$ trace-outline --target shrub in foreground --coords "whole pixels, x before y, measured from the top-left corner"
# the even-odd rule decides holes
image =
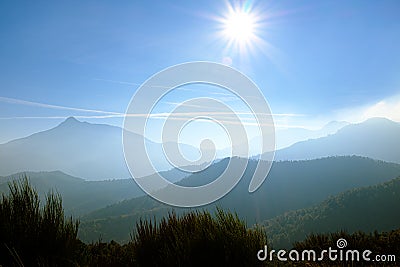
[[[34,266],[63,266],[74,265],[73,259],[75,255],[78,242],[77,238],[78,222],[71,219],[73,218],[66,219],[62,205],[62,200],[60,196],[51,192],[47,195],[45,204],[41,206],[38,194],[31,186],[27,178],[19,180],[15,180],[9,184],[10,194],[1,196],[0,203],[0,265],[9,266],[21,266],[25,265]]]
[[[175,213],[171,213],[157,224],[155,222],[142,220],[137,224],[136,231],[133,236],[133,250],[136,263],[140,266],[257,266],[261,264],[258,260],[256,255],[257,251],[265,245],[267,240],[265,234],[259,229],[248,229],[243,221],[239,219],[236,214],[226,213],[218,208],[214,217],[208,211],[195,211],[178,217]]]

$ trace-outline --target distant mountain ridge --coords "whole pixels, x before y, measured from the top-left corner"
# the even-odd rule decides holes
[[[117,178],[130,178],[129,173],[125,165],[122,149],[121,138],[121,130],[117,127],[107,125],[95,124],[90,124],[86,122],[81,122],[72,117],[70,117],[54,128],[34,134],[24,138],[14,140],[0,146],[0,165],[1,175],[8,175],[19,172],[26,171],[54,171],[59,170],[74,176],[82,177],[86,179],[95,179],[99,180]]]
[[[43,199],[49,191],[54,191],[59,193],[63,199],[63,205],[67,214],[71,214],[79,216],[94,210],[125,199],[143,195],[144,194],[132,179],[126,179],[103,181],[86,181],[83,179],[71,176],[59,171],[51,172],[31,172],[19,173],[5,177],[0,177],[0,193],[8,193],[8,183],[13,180],[17,180],[26,177],[28,178],[33,187],[37,189],[39,196]]]
[[[24,171],[54,171],[59,170],[71,175],[91,180],[96,180],[130,178],[130,174],[126,166],[122,146],[122,129],[114,126],[81,122],[71,117],[50,130],[41,132],[0,145],[0,175],[7,175]],[[374,118],[359,124],[352,124],[348,125],[344,122],[333,122],[325,127],[324,132],[336,132],[330,135],[297,143],[287,148],[276,151],[275,160],[296,160],[311,159],[339,155],[358,155],[386,161],[400,163],[400,124],[383,118]],[[162,145],[145,139],[148,152],[157,170],[167,170],[172,168],[164,155]],[[200,153],[198,149],[189,145],[180,144],[180,148],[188,158],[196,158]],[[129,133],[134,138],[144,139],[139,135]],[[137,164],[136,168],[141,171],[141,165]],[[299,129],[294,129],[292,133],[297,133]],[[143,176],[153,174],[145,172]],[[216,155],[223,155],[220,150]]]
[[[400,163],[400,123],[395,122],[384,118],[373,118],[358,124],[351,124],[343,127],[334,134],[315,139],[299,142],[287,148],[276,151],[275,156],[275,160],[305,160],[325,157],[330,156],[357,155],[390,162]]]
[[[331,134],[335,134],[339,130],[345,126],[349,125],[351,123],[344,121],[331,121],[320,129],[314,130],[299,127],[295,127],[286,129],[276,129],[276,147],[279,149],[285,148],[298,142],[305,141],[309,139],[314,139],[326,136]]]
[[[130,174],[126,165],[123,153],[122,140],[122,129],[118,127],[102,124],[93,124],[85,122],[81,122],[72,117],[70,117],[56,127],[48,130],[33,134],[27,137],[14,140],[0,145],[0,175],[9,175],[15,173],[26,171],[54,171],[59,170],[74,176],[80,177],[91,180],[115,179],[130,178]],[[161,144],[145,139],[149,154],[155,159],[154,164],[161,170],[167,170],[172,168],[163,156]],[[189,156],[200,152],[195,148],[185,145],[180,146]],[[132,138],[138,138],[143,139],[143,137],[134,133],[129,133]],[[144,173],[144,176],[154,174],[152,173]],[[142,167],[138,163],[137,168]]]
[[[144,191],[137,185],[133,179],[122,179],[95,181],[89,181],[76,177],[68,175],[60,171],[53,171],[51,172],[28,172],[18,173],[4,177],[0,176],[0,193],[8,193],[8,183],[13,180],[18,180],[27,177],[32,185],[37,189],[40,197],[44,199],[46,195],[49,191],[59,192],[63,199],[63,205],[67,214],[71,214],[80,216],[123,200],[145,195]],[[160,173],[166,178],[172,180],[179,180],[183,178],[182,173],[174,169]],[[148,179],[152,179],[149,175]]]

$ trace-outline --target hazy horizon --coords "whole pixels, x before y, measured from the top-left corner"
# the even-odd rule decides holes
[[[122,118],[132,96],[140,85],[154,74],[169,66],[190,61],[222,62],[246,74],[257,84],[269,103],[277,130],[296,127],[318,129],[331,121],[360,122],[372,117],[384,117],[400,122],[400,94],[398,72],[400,56],[396,48],[400,46],[398,15],[400,6],[394,1],[364,5],[348,2],[332,3],[313,1],[307,3],[291,2],[270,3],[245,0],[242,4],[225,2],[180,3],[176,4],[159,1],[156,3],[75,3],[51,3],[41,6],[30,3],[20,6],[16,3],[2,3],[2,31],[4,38],[0,51],[2,57],[0,82],[2,89],[0,95],[0,143],[56,126],[66,117],[73,116],[89,122],[122,126]],[[252,124],[251,118],[245,117],[248,111],[235,96],[215,87],[199,87],[188,85],[161,99],[154,111],[154,121],[159,124],[171,110],[186,99],[201,96],[216,98],[231,106]],[[248,32],[227,32],[230,13],[241,8],[252,16]]]

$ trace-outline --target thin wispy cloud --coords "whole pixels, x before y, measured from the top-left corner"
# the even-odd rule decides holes
[[[364,110],[362,116],[365,119],[373,117],[385,117],[396,121],[400,121],[400,96],[398,96],[394,99],[388,99],[380,101],[377,103]]]
[[[140,83],[135,83],[123,81],[112,80],[106,79],[94,78],[93,80],[99,81],[103,81],[106,82],[119,84],[133,86],[142,86],[142,84]],[[147,85],[146,87],[163,88],[169,88],[171,87],[160,85],[150,85],[152,86]]]
[[[348,108],[339,110],[335,112],[335,117],[340,120],[344,120],[355,123],[358,123],[374,117],[382,117],[387,118],[394,121],[400,122],[400,95],[394,95],[394,96],[387,98],[381,100],[370,105],[361,106]]]
[[[233,125],[254,126],[271,126],[272,124],[259,123],[255,120],[247,120],[247,121],[242,119],[238,120],[233,118],[224,118],[220,117],[220,118],[212,116],[207,116],[202,116],[186,117],[172,116],[168,117],[168,120],[175,121],[192,121],[208,123],[217,123],[225,125]],[[151,118],[164,120],[167,118],[163,117],[154,116]]]
[[[255,114],[248,112],[238,111],[233,113],[224,111],[225,112],[162,112],[147,114],[126,114],[118,112],[82,108],[65,106],[42,103],[6,97],[0,97],[0,102],[4,102],[9,104],[13,104],[30,106],[51,109],[63,110],[81,112],[103,114],[101,115],[74,115],[75,118],[80,119],[100,119],[117,118],[132,117],[152,119],[189,121],[195,118],[211,118],[223,124],[239,125],[240,124],[247,126],[265,126],[259,124],[254,116]],[[70,116],[10,116],[8,117],[0,117],[0,120],[10,120],[33,119],[65,119]],[[289,114],[291,113],[284,114],[260,113],[259,116],[271,116],[282,117],[303,116],[303,114]],[[175,102],[167,102],[168,104],[179,105],[185,105],[189,107],[202,108],[202,106]],[[240,122],[236,120],[233,114],[240,118]]]
[[[72,116],[11,116],[9,117],[0,117],[0,120],[16,120],[21,119],[19,120],[28,119],[66,119]],[[124,116],[124,114],[119,114],[121,115],[87,115],[89,116],[81,115],[74,115],[73,117],[77,119],[99,119],[118,118],[123,118]]]
[[[259,115],[270,115],[278,117],[302,117],[307,116],[306,114],[286,113],[263,113]],[[173,102],[166,101],[160,103],[165,104],[176,106],[182,106],[198,108],[204,108],[204,107],[200,105],[188,104],[190,103]],[[249,112],[239,111],[235,111],[235,114],[244,115],[253,115],[253,113]],[[222,107],[221,110],[223,110]]]
[[[95,78],[92,79],[96,81],[101,81],[111,83],[126,85],[135,86],[139,86],[142,84],[129,82],[124,81],[120,81],[107,79]]]
[[[82,108],[72,107],[57,105],[42,103],[17,99],[13,98],[3,97],[0,96],[0,102],[5,102],[5,103],[22,105],[38,107],[45,108],[61,110],[65,110],[81,112],[95,113],[106,114],[119,115],[123,113],[118,112],[106,111],[102,110],[88,109]]]
[[[166,102],[161,102],[161,103],[170,105],[178,107],[178,106],[181,107],[185,107],[200,108],[204,108],[204,106],[200,105],[191,104],[183,102],[176,102],[164,101]],[[224,108],[213,107],[214,109],[225,110]]]
[[[163,118],[170,117],[185,117],[189,118],[199,116],[224,116],[231,117],[235,115],[242,117],[247,117],[245,116],[253,117],[257,115],[258,116],[270,116],[270,115],[278,117],[291,117],[306,116],[301,114],[280,113],[282,114],[264,113],[256,113],[236,111],[230,112],[211,112],[207,111],[203,112],[199,111],[201,112],[175,112],[171,113],[167,112],[156,113],[146,114],[140,114],[136,113],[132,114],[126,114],[127,117],[165,117]]]

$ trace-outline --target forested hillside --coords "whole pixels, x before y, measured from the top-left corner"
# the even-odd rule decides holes
[[[242,179],[234,189],[226,196],[214,203],[200,208],[211,210],[218,206],[224,209],[236,212],[250,225],[267,220],[291,210],[306,208],[319,203],[328,197],[355,188],[372,185],[388,181],[400,175],[400,166],[396,164],[383,162],[365,158],[352,156],[354,157],[334,157],[308,161],[287,161],[274,163],[270,173],[263,185],[254,193],[249,194],[248,187],[256,162],[251,160]],[[147,196],[127,200],[94,212],[82,218],[82,223],[79,235],[85,241],[96,240],[101,236],[105,240],[112,240],[127,241],[133,224],[141,218],[156,218],[164,216],[173,209],[169,206],[160,203]],[[181,181],[180,184],[187,185],[198,185],[207,183],[223,171],[227,163],[226,159],[211,166],[203,172],[196,173]],[[173,208],[178,214],[188,209]]]
[[[357,231],[371,232],[376,231],[387,231],[400,228],[400,177],[399,177],[388,182],[368,187],[353,189],[331,197],[319,204],[309,208],[291,211],[264,222],[263,225],[272,243],[277,247],[289,247],[295,242],[303,239],[312,233],[325,233],[345,230],[351,233]]]

